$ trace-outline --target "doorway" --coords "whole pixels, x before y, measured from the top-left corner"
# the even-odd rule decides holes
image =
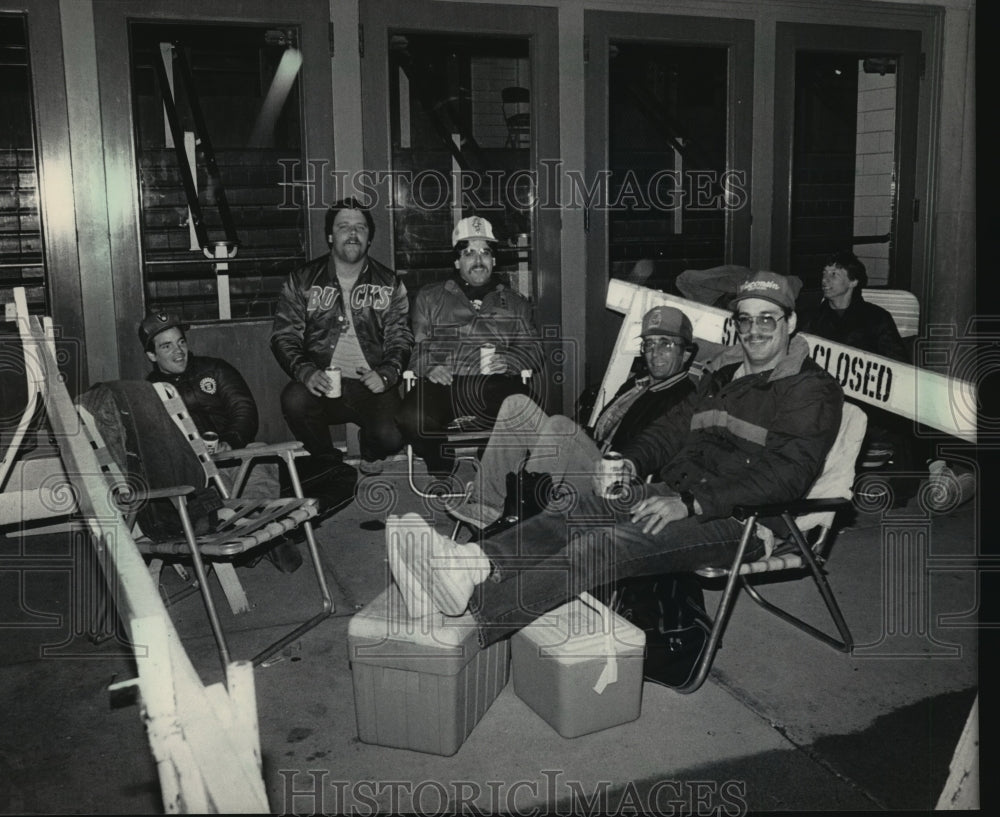
[[[779,23],[776,38],[775,157],[772,262],[776,271],[799,276],[806,291],[818,289],[825,258],[835,251],[852,250],[867,267],[870,286],[911,289],[914,279],[915,230],[922,230],[923,212],[916,190],[916,156],[920,118],[921,32],[915,31]]]
[[[747,263],[749,257],[753,51],[753,23],[742,21],[597,12],[585,13],[587,68],[586,179],[580,190],[586,207],[587,257],[587,384],[600,381],[622,319],[604,307],[609,280],[618,279],[680,295],[674,284],[681,271]]]
[[[422,286],[442,280],[454,273],[451,232],[461,218],[477,215],[489,219],[498,240],[497,269],[534,307],[536,323],[545,340],[548,362],[545,401],[549,409],[557,408],[562,396],[558,384],[562,369],[558,208],[550,207],[558,181],[551,160],[558,156],[556,13],[554,9],[451,3],[443,20],[439,2],[380,0],[362,4],[363,45],[362,80],[364,99],[385,99],[388,104],[364,106],[365,177],[356,184],[373,209],[378,237],[373,255],[380,256],[401,275],[411,299]]]

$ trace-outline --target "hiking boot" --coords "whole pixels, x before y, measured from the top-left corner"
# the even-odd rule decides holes
[[[476,586],[487,579],[492,568],[489,560],[476,543],[459,544],[439,534],[419,514],[411,513],[401,516],[389,516],[387,523],[387,550],[390,567],[411,618],[422,618],[436,611],[452,617],[465,613]]]

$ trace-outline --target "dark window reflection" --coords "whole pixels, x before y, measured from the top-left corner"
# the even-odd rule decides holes
[[[441,35],[409,32],[390,34],[390,60],[393,222],[396,270],[406,275],[411,294],[424,283],[440,280],[453,272],[450,233],[459,218],[478,214],[490,220],[500,244],[497,270],[509,275],[513,287],[528,297],[533,297],[534,282],[531,270],[531,216],[537,184],[531,173],[531,91],[528,40],[521,38]]]
[[[609,87],[609,143],[610,175],[606,201],[609,211],[609,275],[614,278],[629,278],[669,292],[677,275],[686,269],[703,269],[725,263],[726,196],[741,195],[739,176],[727,177],[727,49],[723,47],[689,46],[621,41],[611,45]]]

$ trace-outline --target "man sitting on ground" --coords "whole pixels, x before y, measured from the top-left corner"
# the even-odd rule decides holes
[[[453,516],[475,528],[487,528],[500,520],[504,513],[504,500],[508,498],[508,475],[523,469],[526,474],[550,474],[553,485],[558,485],[570,474],[591,473],[605,452],[619,450],[660,416],[668,413],[694,391],[694,384],[687,373],[696,351],[691,322],[681,310],[668,306],[656,306],[643,315],[641,331],[641,351],[645,372],[626,381],[613,400],[606,406],[592,429],[584,429],[564,415],[547,416],[527,395],[512,395],[500,407],[495,428],[481,457],[477,482],[472,484],[464,502],[450,511]]]
[[[692,571],[707,564],[728,564],[735,555],[744,525],[730,515],[734,506],[788,501],[804,496],[820,472],[839,429],[844,396],[839,384],[810,358],[808,344],[797,336],[793,289],[785,277],[772,272],[758,272],[741,284],[732,305],[740,346],[723,351],[700,379],[697,390],[680,407],[658,419],[621,450],[632,475],[658,470],[659,482],[648,485],[636,481],[626,493],[606,498],[579,484],[576,509],[554,508],[479,544],[458,544],[436,533],[418,514],[390,518],[387,528],[388,561],[410,611],[417,616],[431,610],[457,616],[470,609],[479,626],[481,644],[485,646],[508,635],[581,592],[627,577]],[[764,550],[758,541],[754,555]]]

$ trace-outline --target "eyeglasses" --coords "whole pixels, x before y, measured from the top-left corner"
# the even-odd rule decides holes
[[[643,339],[640,345],[640,352],[644,354],[653,351],[671,351],[678,348],[683,348],[684,345],[682,341],[660,336],[659,338]]]
[[[488,247],[478,249],[471,247],[465,247],[460,252],[460,256],[467,259],[476,256],[480,258],[493,259],[493,251]]]
[[[775,315],[765,313],[757,316],[753,316],[742,314],[735,317],[734,321],[737,329],[740,334],[747,334],[755,324],[762,332],[769,333],[775,331],[779,320],[786,318],[785,314]]]

